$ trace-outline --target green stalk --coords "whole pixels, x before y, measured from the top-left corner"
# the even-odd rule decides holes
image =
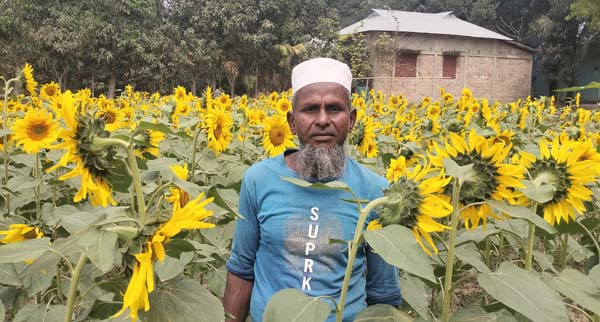
[[[453,211],[450,224],[451,228],[450,233],[450,238],[447,253],[446,269],[445,273],[444,288],[443,290],[444,294],[443,298],[442,315],[441,322],[449,322],[450,316],[449,311],[451,299],[452,287],[452,277],[454,261],[454,253],[456,242],[457,229],[459,221],[459,195],[461,186],[457,178],[454,179],[452,197]]]
[[[527,248],[526,253],[525,268],[527,271],[531,271],[532,264],[533,250],[534,241],[535,233],[535,226],[533,223],[529,223],[528,240]],[[533,201],[531,207],[531,211],[535,214],[537,211],[537,202]]]
[[[339,305],[339,310],[336,311],[336,322],[342,322],[343,312],[349,284],[351,274],[352,274],[353,265],[356,255],[360,238],[362,235],[364,224],[367,217],[374,208],[383,204],[387,201],[388,197],[381,197],[372,201],[368,204],[365,207],[360,213],[352,242],[349,245],[348,254],[348,261],[342,286]],[[360,208],[360,202],[359,204],[359,210]]]
[[[191,176],[190,182],[195,182],[195,178],[196,158],[196,147],[199,136],[199,135],[202,131],[202,128],[199,128],[196,133],[194,137],[192,153],[191,172],[190,170]]]
[[[67,298],[66,311],[65,313],[64,322],[71,322],[72,318],[73,310],[76,298],[77,288],[80,276],[87,259],[86,255],[82,252],[78,261],[71,279],[71,281]]]
[[[532,264],[533,250],[535,231],[535,226],[533,223],[529,223],[528,240],[527,248],[526,253],[525,269],[528,271],[531,271]]]
[[[139,174],[139,170],[137,164],[136,158],[134,153],[133,146],[131,146],[127,149],[128,157],[128,161],[132,172],[133,184],[135,191],[137,202],[138,214],[140,218],[140,222],[144,225],[147,221],[146,208],[144,200],[144,196],[142,188],[141,179]]]
[[[40,162],[39,157],[40,153],[36,153],[34,171],[34,175],[36,180],[40,181],[36,187],[35,188],[36,216],[36,220],[40,220],[41,216],[41,203],[40,198],[41,200],[40,192],[41,184],[40,177],[41,179]]]
[[[62,268],[60,262],[57,266],[56,282],[57,292],[57,297],[59,301],[59,303],[63,304],[63,294],[62,290],[61,273]]]
[[[9,87],[11,83],[18,80],[18,78],[14,78],[7,81],[3,78],[2,79],[5,80],[4,84],[4,92],[3,90],[4,98],[3,112],[2,118],[4,121],[3,125],[3,129],[7,130],[10,129],[9,119],[8,114],[8,96],[13,89]],[[3,135],[3,153],[4,173],[4,177],[3,184],[6,185],[8,181],[8,145],[8,135]],[[10,214],[10,194],[6,194],[6,214]]]

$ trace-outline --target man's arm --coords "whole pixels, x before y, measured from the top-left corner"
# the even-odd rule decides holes
[[[370,246],[367,246],[367,283],[366,287],[367,295],[367,305],[382,304],[387,304],[395,306],[399,306],[402,301],[400,290],[398,286],[398,269],[395,267],[385,262],[378,254],[374,252]]]
[[[236,317],[226,319],[226,322],[243,322],[245,321],[249,311],[251,294],[254,281],[244,279],[230,272],[227,273],[225,292],[224,290],[223,304],[225,311]]]

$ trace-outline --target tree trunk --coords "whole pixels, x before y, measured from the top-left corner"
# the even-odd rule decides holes
[[[116,84],[117,78],[116,70],[113,68],[112,70],[111,68],[111,73],[109,82],[109,86],[107,98],[111,99],[114,98]]]
[[[191,89],[193,95],[196,96],[197,96],[197,88],[196,90],[197,84],[197,78],[198,78],[196,73],[194,72],[192,76],[192,80]]]

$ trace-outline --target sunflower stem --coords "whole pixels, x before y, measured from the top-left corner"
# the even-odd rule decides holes
[[[348,255],[348,260],[341,291],[339,306],[339,310],[336,311],[336,322],[341,322],[342,320],[344,307],[349,285],[350,277],[352,273],[353,266],[357,251],[360,238],[362,235],[365,221],[367,217],[373,209],[383,204],[387,201],[388,197],[381,197],[372,201],[368,204],[365,207],[360,213],[352,242],[349,244]],[[359,207],[360,210],[360,203],[358,203]]]
[[[64,322],[71,322],[73,310],[76,298],[77,288],[80,276],[87,259],[87,256],[82,252],[74,270],[73,275],[72,275],[67,298],[66,310],[64,318]]]
[[[447,258],[443,293],[444,291],[441,322],[448,322],[450,317],[449,311],[451,299],[452,287],[452,277],[454,261],[454,253],[456,241],[456,237],[459,220],[459,200],[461,185],[458,179],[454,177],[452,196],[453,211],[450,224],[451,228],[450,233],[450,238],[447,253]]]
[[[35,188],[35,192],[36,212],[36,220],[39,220],[41,217],[41,203],[40,198],[41,200],[40,193],[41,183],[40,179],[41,177],[40,172],[41,174],[40,167],[40,159],[39,157],[40,153],[36,153],[35,156],[35,160],[34,173],[35,179],[39,181]]]
[[[527,248],[526,253],[525,268],[527,271],[531,271],[532,260],[533,254],[533,249],[535,233],[535,226],[533,223],[529,223],[528,240]],[[537,213],[537,206],[538,206],[537,202],[533,201],[532,200],[531,209],[531,210],[534,214]]]
[[[196,133],[194,137],[192,152],[191,169],[190,174],[191,172],[191,177],[190,181],[193,182],[195,182],[195,178],[196,158],[196,148],[199,135],[202,131],[202,128],[199,128]]]
[[[19,80],[19,78],[13,78],[6,81],[3,77],[4,83],[4,87],[3,96],[4,100],[3,109],[2,113],[3,113],[2,118],[4,121],[3,125],[3,129],[7,130],[10,129],[8,113],[8,96],[12,89],[10,86],[11,83]],[[6,185],[8,181],[8,166],[9,162],[8,153],[8,134],[2,135],[3,145],[3,154],[4,172],[4,176],[3,185],[7,186]],[[10,194],[6,194],[6,214],[10,214]]]
[[[533,249],[535,233],[535,226],[533,223],[529,223],[528,240],[527,248],[526,253],[525,269],[528,271],[531,271],[532,265]]]
[[[147,221],[146,209],[140,176],[136,158],[134,151],[133,146],[130,146],[127,150],[129,163],[132,174],[133,185],[137,201],[137,209],[141,224],[145,224]]]

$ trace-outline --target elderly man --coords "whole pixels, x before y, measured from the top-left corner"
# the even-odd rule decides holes
[[[382,189],[388,186],[386,180],[345,156],[344,143],[356,120],[356,110],[351,108],[350,97],[352,76],[347,64],[328,58],[316,58],[297,65],[292,71],[293,109],[287,116],[290,129],[299,139],[299,150],[286,150],[282,155],[262,161],[250,167],[243,178],[238,211],[246,218],[237,220],[231,257],[227,263],[228,274],[224,300],[225,310],[236,317],[227,321],[245,321],[249,311],[253,322],[262,321],[264,309],[270,298],[277,292],[285,288],[297,288],[311,296],[329,295],[339,300],[348,254],[343,245],[329,243],[329,239],[352,240],[359,214],[356,205],[342,199],[351,199],[350,194],[340,191],[301,188],[280,178],[285,177],[301,178],[310,182],[338,180],[343,181],[362,199],[372,200],[382,195]],[[353,268],[343,321],[353,321],[356,315],[368,305],[381,303],[399,305],[401,300],[397,282],[397,270],[386,263],[365,244],[359,250]],[[334,321],[333,313],[327,321]]]

